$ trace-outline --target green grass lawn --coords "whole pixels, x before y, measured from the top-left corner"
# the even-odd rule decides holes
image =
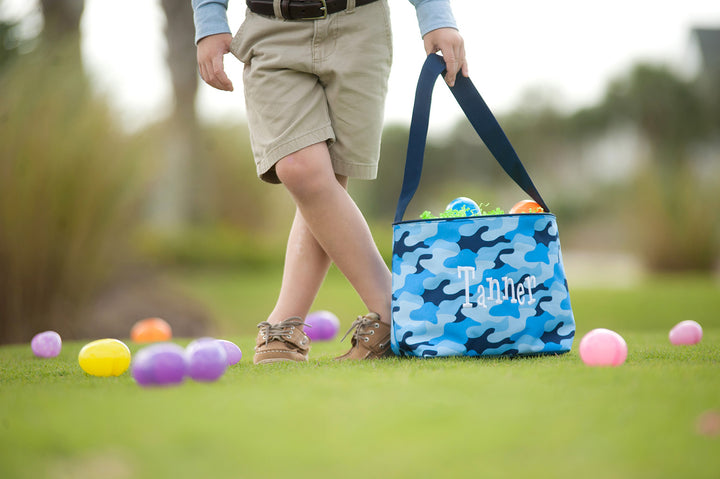
[[[105,478],[173,478],[359,477],[396,478],[441,477],[718,478],[720,469],[720,437],[698,434],[697,421],[704,412],[720,410],[720,289],[710,279],[697,277],[655,279],[630,290],[580,290],[571,292],[579,337],[593,327],[608,327],[622,333],[630,347],[627,362],[619,368],[589,368],[578,359],[577,340],[571,353],[558,357],[424,360],[394,359],[362,363],[334,363],[331,358],[347,347],[337,341],[314,344],[309,364],[251,365],[254,329],[268,305],[260,292],[272,291],[275,275],[244,277],[236,273],[185,275],[177,281],[212,308],[225,332],[239,344],[246,356],[216,383],[193,383],[162,389],[139,388],[127,372],[118,378],[94,378],[83,374],[76,361],[82,342],[67,342],[58,358],[44,360],[33,357],[28,345],[0,347],[0,477]],[[359,302],[346,292],[348,286],[333,273],[316,306],[338,312],[346,326],[358,312]],[[706,332],[697,346],[673,347],[666,338],[670,326],[683,319],[696,319]],[[134,353],[140,346],[127,342]]]

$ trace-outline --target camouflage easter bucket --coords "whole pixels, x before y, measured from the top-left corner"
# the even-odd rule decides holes
[[[392,289],[392,349],[397,355],[422,357],[556,354],[570,351],[575,333],[575,325],[561,252],[556,219],[542,199],[501,128],[469,79],[458,76],[455,86],[450,89],[473,126],[495,158],[516,184],[540,205],[546,212],[403,221],[403,215],[419,184],[427,135],[431,93],[437,78],[444,70],[444,62],[439,55],[429,55],[418,81],[402,189],[393,226]]]

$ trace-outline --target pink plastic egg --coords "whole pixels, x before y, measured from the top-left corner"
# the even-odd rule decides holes
[[[685,320],[675,325],[669,332],[669,339],[672,344],[677,345],[691,345],[699,343],[702,338],[703,332],[702,328],[696,321],[690,320]]]
[[[36,356],[44,358],[56,357],[60,354],[62,347],[62,341],[60,335],[54,331],[46,331],[36,334],[31,341],[31,349]]]
[[[603,328],[600,328],[589,331],[582,339],[579,346],[579,353],[581,358],[584,363],[590,366],[618,366],[624,363],[627,357],[627,345],[624,339],[616,332]]]

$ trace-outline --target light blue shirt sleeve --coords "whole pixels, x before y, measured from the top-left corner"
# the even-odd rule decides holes
[[[207,36],[220,33],[231,33],[227,18],[227,12],[228,0],[191,0],[194,13],[195,33],[195,43]],[[449,27],[457,29],[457,25],[453,16],[449,0],[408,0],[415,6],[421,36],[435,29]]]
[[[421,36],[435,29],[448,27],[457,29],[457,25],[452,12],[450,4],[450,0],[409,0],[414,6],[416,10],[417,18],[420,29]]]
[[[195,40],[196,44],[200,39],[210,35],[222,33],[231,33],[227,18],[227,10],[228,0],[192,0],[192,6],[194,13],[195,33]]]

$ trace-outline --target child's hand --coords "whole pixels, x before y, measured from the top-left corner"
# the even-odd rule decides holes
[[[222,33],[205,37],[200,40],[197,45],[197,59],[201,76],[204,81],[214,88],[225,91],[233,91],[233,84],[224,71],[223,56],[230,51],[230,46],[232,39],[232,35],[228,33]]]
[[[461,70],[463,77],[468,77],[468,67],[465,56],[464,40],[456,29],[452,28],[441,28],[427,32],[423,38],[426,52],[429,55],[441,51],[446,64],[447,72],[445,79],[446,83],[450,86],[454,86],[456,75]]]

